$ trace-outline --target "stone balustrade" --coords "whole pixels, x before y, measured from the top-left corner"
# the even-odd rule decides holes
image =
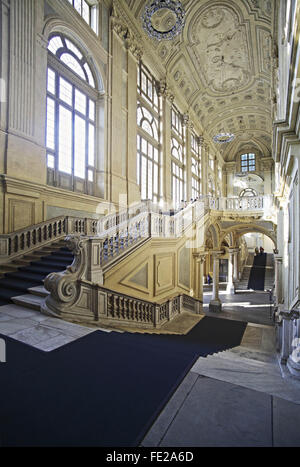
[[[80,218],[68,216],[61,216],[20,230],[9,234],[0,235],[0,264],[12,260],[18,256],[23,255],[54,241],[64,238],[67,234],[80,235],[95,235],[97,230],[97,220],[89,218]]]

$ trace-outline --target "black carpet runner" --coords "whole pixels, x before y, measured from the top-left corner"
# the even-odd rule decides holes
[[[28,293],[28,288],[43,285],[43,282],[46,276],[52,272],[63,271],[73,260],[73,254],[66,248],[64,247],[29,263],[25,266],[20,267],[14,272],[7,273],[4,277],[0,279],[0,306],[10,304],[13,302],[12,298],[21,295]]]
[[[41,351],[7,337],[0,335],[7,343],[7,363],[0,363],[0,446],[138,446],[153,422],[198,357],[240,345],[247,323],[205,317],[185,336],[163,335],[148,335],[97,331],[49,353]]]
[[[266,266],[267,254],[265,253],[261,255],[254,256],[254,260],[252,268],[250,273],[248,285],[248,289],[257,290],[264,290],[265,274]]]

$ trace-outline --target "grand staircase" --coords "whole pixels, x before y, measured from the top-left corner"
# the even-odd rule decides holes
[[[73,260],[73,254],[65,247],[65,243],[62,239],[35,251],[31,252],[20,259],[17,259],[7,265],[0,266],[0,306],[11,304],[15,304],[23,307],[40,310],[40,305],[48,292],[44,289],[43,284],[45,277],[52,272],[57,272],[65,270],[67,266],[71,264]]]

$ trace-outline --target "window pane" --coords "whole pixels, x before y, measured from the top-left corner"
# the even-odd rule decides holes
[[[74,7],[78,12],[81,16],[82,10],[81,6],[82,4],[82,0],[74,0]]]
[[[86,163],[85,159],[86,137],[85,120],[77,115],[75,115],[74,148],[74,174],[76,177],[85,178],[85,169]]]
[[[88,181],[93,182],[94,178],[94,172],[92,170],[88,170]]]
[[[88,64],[86,62],[83,66],[86,72],[88,77],[88,81],[91,86],[95,88],[95,82],[90,68]]]
[[[142,123],[142,128],[151,136],[153,136],[153,133],[152,128],[148,120],[143,120]]]
[[[154,173],[153,174],[153,189],[154,193],[158,193],[158,167],[155,163],[153,166]]]
[[[86,106],[87,100],[85,95],[79,91],[80,90],[75,89],[75,109],[85,115],[86,115]]]
[[[62,62],[66,64],[70,69],[78,75],[84,80],[86,81],[86,77],[84,72],[81,66],[77,60],[71,55],[68,53],[63,53],[60,58]]]
[[[65,41],[68,48],[69,49],[80,59],[78,60],[81,60],[83,56],[82,55],[78,48],[69,40],[65,38]]]
[[[89,139],[88,158],[88,163],[90,166],[94,166],[95,160],[95,129],[93,125],[91,124],[89,124]]]
[[[82,16],[85,21],[89,24],[90,22],[90,8],[88,4],[83,0],[82,5]]]
[[[150,199],[152,199],[152,161],[148,161],[148,178],[147,182],[148,186],[148,196],[146,196]]]
[[[47,89],[51,94],[55,94],[55,72],[49,68],[48,67],[47,74]]]
[[[46,144],[47,148],[55,150],[55,101],[52,99],[48,97],[47,100],[47,115],[46,136]]]
[[[89,103],[89,116],[90,120],[95,121],[95,105],[94,100],[93,102],[90,98]]]
[[[147,160],[146,158],[142,156],[141,160],[142,164],[141,169],[141,195],[142,199],[146,199],[147,197]]]
[[[58,36],[54,36],[50,41],[48,45],[48,50],[50,50],[53,54],[57,54],[56,53],[58,49],[63,47],[63,44],[61,38]]]
[[[47,167],[53,169],[55,168],[55,159],[53,155],[51,154],[47,154]]]
[[[67,81],[60,77],[59,82],[59,98],[66,103],[70,105],[72,105],[72,85],[67,82]]]
[[[146,154],[147,154],[147,142],[143,137],[142,139],[142,152]]]
[[[66,173],[71,174],[72,170],[72,113],[60,105],[59,108],[59,162],[58,166],[59,170]]]

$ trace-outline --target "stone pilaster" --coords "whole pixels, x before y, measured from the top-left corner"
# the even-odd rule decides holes
[[[162,152],[163,158],[162,162],[164,170],[163,175],[163,189],[166,203],[170,208],[172,205],[172,181],[171,158],[171,112],[172,104],[174,100],[174,95],[168,91],[164,80],[161,84],[159,93],[161,97],[162,105],[163,121],[163,125],[164,131],[162,137]]]
[[[189,121],[189,117],[188,113],[183,115],[183,120],[182,124],[184,129],[184,151],[186,163],[186,200],[188,201],[191,199],[192,195],[192,182],[191,177],[192,179],[191,170],[191,134],[193,126]]]

